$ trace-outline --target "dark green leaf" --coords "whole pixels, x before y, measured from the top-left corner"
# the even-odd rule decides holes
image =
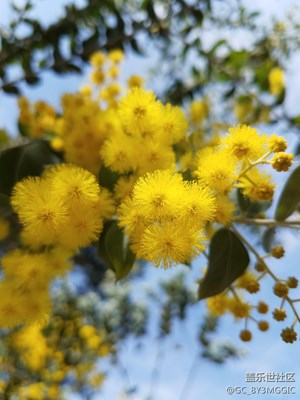
[[[119,228],[116,222],[111,222],[106,230],[104,238],[104,244],[102,238],[102,242],[98,248],[99,254],[113,271],[115,272],[116,278],[118,281],[124,278],[128,275],[132,268],[134,263],[135,257],[129,247],[128,243],[126,243],[126,237],[123,232],[121,228]]]
[[[189,169],[188,169],[181,173],[182,176],[185,181],[193,181],[194,179],[193,174],[192,176],[192,171]]]
[[[285,98],[285,96],[286,92],[284,88],[283,89],[277,97],[277,98],[274,105],[280,105],[284,102]]]
[[[298,126],[300,126],[300,115],[298,115],[290,119],[290,122]]]
[[[40,77],[35,76],[31,75],[33,76],[29,76],[25,77],[25,80],[28,84],[33,85],[38,83],[40,79],[38,78]]]
[[[267,91],[269,88],[269,83],[268,78],[271,67],[272,69],[272,65],[270,62],[266,62],[261,65],[257,66],[254,72],[254,77],[255,83],[259,86],[261,90]]]
[[[98,177],[98,181],[101,186],[105,187],[111,191],[113,191],[114,186],[118,179],[119,179],[120,175],[116,172],[111,171],[111,170],[103,165],[100,168]]]
[[[11,214],[10,199],[9,197],[1,193],[0,194],[0,215],[2,218],[10,214]]]
[[[300,154],[300,143],[298,143],[294,151],[294,154],[295,156]]]
[[[12,148],[5,151],[0,155],[0,192],[9,196],[14,185],[20,180],[28,176],[40,176],[45,166],[51,164],[55,163],[57,159],[51,150],[47,142],[41,140],[37,140],[25,145]]]
[[[10,84],[7,84],[2,86],[3,91],[8,94],[12,94],[19,95],[20,93],[19,89],[15,86]]]
[[[200,285],[198,294],[198,298],[202,299],[213,296],[220,293],[230,286],[234,281],[244,273],[250,261],[248,253],[245,247],[238,237],[228,228],[223,228],[216,232],[211,241],[209,249],[209,259],[207,272]]]
[[[0,155],[0,192],[9,196],[11,194],[11,190],[14,185],[17,181],[17,173],[22,152],[23,152],[23,146],[19,146],[5,151]]]
[[[300,165],[292,172],[283,189],[279,198],[275,213],[275,219],[279,221],[283,221],[287,218],[296,210],[297,206],[300,201]]]
[[[263,234],[262,240],[262,244],[265,251],[269,253],[270,252],[272,247],[276,244],[278,244],[278,239],[275,243],[275,239],[276,229],[273,227],[269,228],[267,228]]]

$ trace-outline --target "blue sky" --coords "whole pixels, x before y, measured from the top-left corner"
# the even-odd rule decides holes
[[[252,386],[244,383],[246,374],[252,372],[295,372],[298,397],[300,393],[300,383],[299,344],[287,345],[280,340],[279,335],[284,323],[273,323],[271,331],[266,333],[259,332],[253,327],[254,340],[248,345],[239,341],[238,334],[242,326],[231,318],[225,318],[220,325],[219,333],[220,339],[231,341],[245,353],[237,360],[232,360],[222,366],[215,365],[200,358],[195,366],[189,389],[185,394],[184,399],[179,398],[190,367],[198,348],[196,337],[196,329],[204,315],[204,304],[198,304],[190,310],[187,321],[183,324],[176,324],[174,334],[162,346],[163,357],[158,368],[160,372],[154,398],[156,400],[240,399],[247,398],[241,395],[230,396],[226,394],[226,386]],[[150,379],[157,351],[157,343],[153,334],[143,342],[142,350],[135,349],[136,343],[133,339],[125,343],[121,355],[121,360],[127,371],[132,385],[138,385],[139,391],[129,399],[136,400],[145,400],[149,392]],[[34,88],[23,87],[25,93],[32,101],[43,99],[58,107],[60,95],[64,92],[76,90],[85,79],[76,77],[58,77],[48,72],[43,78],[43,84]],[[288,275],[296,274],[299,269],[299,238],[286,233],[284,237],[287,253],[284,262],[274,260],[271,265],[276,273],[285,275],[284,269],[288,269]],[[288,66],[288,91],[287,106],[290,111],[300,113],[300,67],[300,60],[297,55]],[[296,0],[254,0],[245,2],[246,6],[254,10],[260,9],[267,21],[270,15],[281,16],[292,6],[300,2]],[[126,400],[123,390],[126,385],[124,374],[117,369],[113,370],[102,391],[94,400],[107,399]],[[0,127],[6,127],[13,135],[15,131],[17,115],[16,99],[0,93]],[[63,4],[67,2],[62,0],[36,0],[37,14],[45,23],[55,20],[60,14]],[[132,73],[145,73],[149,62],[130,54],[124,66],[122,78],[124,79]],[[149,268],[147,279],[148,285],[154,287],[159,280],[171,277],[177,270],[165,271]],[[0,0],[0,25],[8,22],[8,0]],[[259,400],[288,399],[297,398],[297,396],[256,395],[252,397]],[[193,266],[193,277],[197,279],[205,261],[200,259]],[[271,298],[271,281],[264,295],[266,299]],[[136,292],[142,293],[146,284],[142,282]],[[298,296],[295,291],[295,297],[300,297],[298,289]],[[267,319],[272,322],[270,314]]]

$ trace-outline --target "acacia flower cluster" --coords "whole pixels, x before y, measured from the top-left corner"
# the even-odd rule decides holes
[[[188,264],[202,252],[220,224],[234,228],[233,223],[237,212],[233,194],[238,191],[247,202],[272,202],[275,187],[267,168],[280,172],[288,171],[293,162],[293,155],[286,153],[287,145],[285,138],[273,134],[269,136],[246,124],[239,124],[229,127],[219,122],[215,124],[213,132],[205,136],[203,127],[209,114],[209,102],[205,98],[192,102],[188,110],[161,102],[152,91],[143,88],[143,79],[137,75],[129,78],[126,88],[118,83],[119,69],[124,53],[117,50],[105,54],[98,52],[91,57],[92,72],[90,77],[92,84],[83,86],[77,93],[63,95],[59,113],[42,101],[31,105],[25,97],[19,100],[20,112],[19,127],[31,139],[41,138],[48,141],[65,162],[46,169],[42,177],[30,177],[17,183],[12,193],[11,204],[22,226],[20,241],[21,247],[4,256],[2,262],[4,276],[0,288],[0,326],[12,327],[21,323],[37,320],[50,313],[49,285],[51,280],[71,269],[69,260],[78,250],[98,240],[105,220],[117,222],[122,229],[136,258],[146,260],[156,267],[168,268],[180,264]],[[229,312],[237,318],[250,319],[252,307],[235,293],[240,289],[252,294],[260,290],[259,278],[248,272],[236,284],[229,297],[227,292],[210,299],[207,304],[213,314],[218,315]],[[283,89],[283,78],[277,70],[269,76],[271,93]],[[291,302],[284,282],[276,280],[273,294]],[[258,321],[260,331],[266,331],[268,327],[266,321]],[[2,236],[7,237],[8,227],[2,222]],[[274,319],[283,318],[282,311],[274,311]],[[241,335],[249,341],[249,333]],[[246,243],[243,237],[239,236],[241,242]]]
[[[204,248],[205,237],[203,228],[207,222],[213,219],[216,207],[214,198],[209,189],[202,186],[195,182],[185,182],[180,174],[167,170],[159,170],[138,179],[133,191],[132,196],[125,199],[119,209],[119,223],[128,235],[132,243],[132,247],[137,256],[150,262],[155,266],[162,266],[168,268],[176,264],[189,262],[197,256]]]
[[[42,319],[50,314],[51,306],[49,294],[49,286],[53,278],[63,274],[71,268],[69,260],[73,254],[78,248],[87,246],[98,238],[103,226],[103,219],[111,209],[113,213],[113,201],[107,194],[105,189],[100,189],[95,176],[80,167],[69,164],[61,164],[47,169],[43,177],[39,178],[28,178],[16,184],[11,199],[11,203],[23,227],[21,238],[23,248],[15,250],[5,255],[1,261],[4,277],[1,281],[0,292],[0,326],[8,327],[23,323]]]

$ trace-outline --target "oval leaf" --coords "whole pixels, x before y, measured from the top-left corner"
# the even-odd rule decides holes
[[[278,244],[278,239],[276,243],[276,240],[275,242],[276,228],[272,227],[271,228],[267,228],[264,232],[262,238],[262,244],[265,251],[269,253],[274,245],[277,244]]]
[[[129,245],[126,241],[126,237],[123,232],[121,228],[118,227],[117,222],[114,221],[108,225],[105,231],[104,244],[103,241],[103,237],[101,238],[99,243],[98,250],[99,254],[108,265],[107,266],[112,269],[115,273],[117,281],[124,278],[128,275],[132,268],[135,260],[135,256],[130,249]]]
[[[57,158],[52,151],[47,142],[39,139],[28,144],[12,148],[4,151],[0,156],[0,192],[9,196],[14,185],[20,180],[28,176],[39,176],[43,171],[45,166],[57,162]]]
[[[100,185],[110,190],[111,191],[113,191],[114,186],[120,176],[121,175],[116,172],[112,171],[104,165],[103,164],[100,168],[98,176],[98,181]]]
[[[297,206],[300,201],[300,165],[292,173],[286,183],[278,201],[277,207],[275,213],[275,219],[279,221],[283,221],[287,218],[296,210]]]
[[[211,241],[209,251],[209,260],[207,273],[200,284],[198,296],[199,300],[219,294],[227,288],[239,277],[244,273],[250,261],[248,253],[245,247],[238,237],[229,229],[223,228],[216,232]]]

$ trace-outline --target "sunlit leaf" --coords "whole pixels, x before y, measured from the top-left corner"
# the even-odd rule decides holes
[[[288,179],[282,191],[278,201],[275,213],[275,220],[282,221],[289,217],[296,209],[298,204],[300,201],[300,167],[297,167],[291,174]]]

